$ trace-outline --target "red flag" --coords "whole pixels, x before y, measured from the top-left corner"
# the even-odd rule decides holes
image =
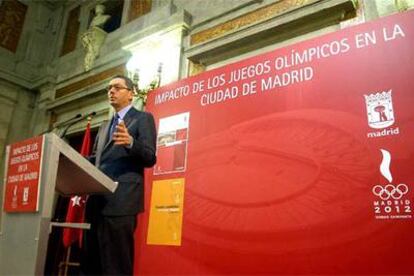
[[[84,223],[85,205],[87,196],[73,196],[70,201],[66,217],[66,222],[79,223]],[[65,228],[63,232],[63,243],[65,247],[69,246],[73,243],[78,240],[80,248],[82,245],[82,239],[83,233],[82,229],[69,228]],[[90,121],[88,121],[84,135],[81,149],[80,154],[85,157],[90,155],[91,142],[90,127]]]

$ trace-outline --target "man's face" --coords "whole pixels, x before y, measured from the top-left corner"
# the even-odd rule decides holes
[[[119,78],[115,78],[110,81],[109,85],[110,89],[108,91],[108,98],[109,102],[117,112],[118,111],[122,109],[130,104],[133,98],[133,92],[127,88],[126,84],[124,79]]]

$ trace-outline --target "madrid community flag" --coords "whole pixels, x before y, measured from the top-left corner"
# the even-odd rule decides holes
[[[85,196],[75,196],[71,197],[68,208],[66,216],[66,222],[77,223],[83,223],[85,214],[85,205],[87,198],[86,194]],[[69,246],[73,243],[77,241],[79,242],[79,247],[83,246],[82,245],[82,239],[83,233],[82,229],[69,228],[65,228],[63,232],[63,243],[65,247]],[[80,153],[82,156],[86,156],[90,155],[91,145],[90,122],[89,120],[84,134],[83,141]]]

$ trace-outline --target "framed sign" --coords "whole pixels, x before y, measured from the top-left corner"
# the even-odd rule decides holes
[[[38,211],[39,193],[39,186],[41,177],[42,157],[42,151],[44,144],[44,136],[38,136],[23,141],[8,145],[6,149],[6,170],[4,200],[4,205],[3,207],[5,212],[34,212]]]

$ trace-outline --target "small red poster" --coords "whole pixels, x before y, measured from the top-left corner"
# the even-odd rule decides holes
[[[37,136],[8,146],[7,151],[5,188],[4,211],[7,212],[34,212],[38,211],[39,183],[41,175],[41,161],[44,136]]]

